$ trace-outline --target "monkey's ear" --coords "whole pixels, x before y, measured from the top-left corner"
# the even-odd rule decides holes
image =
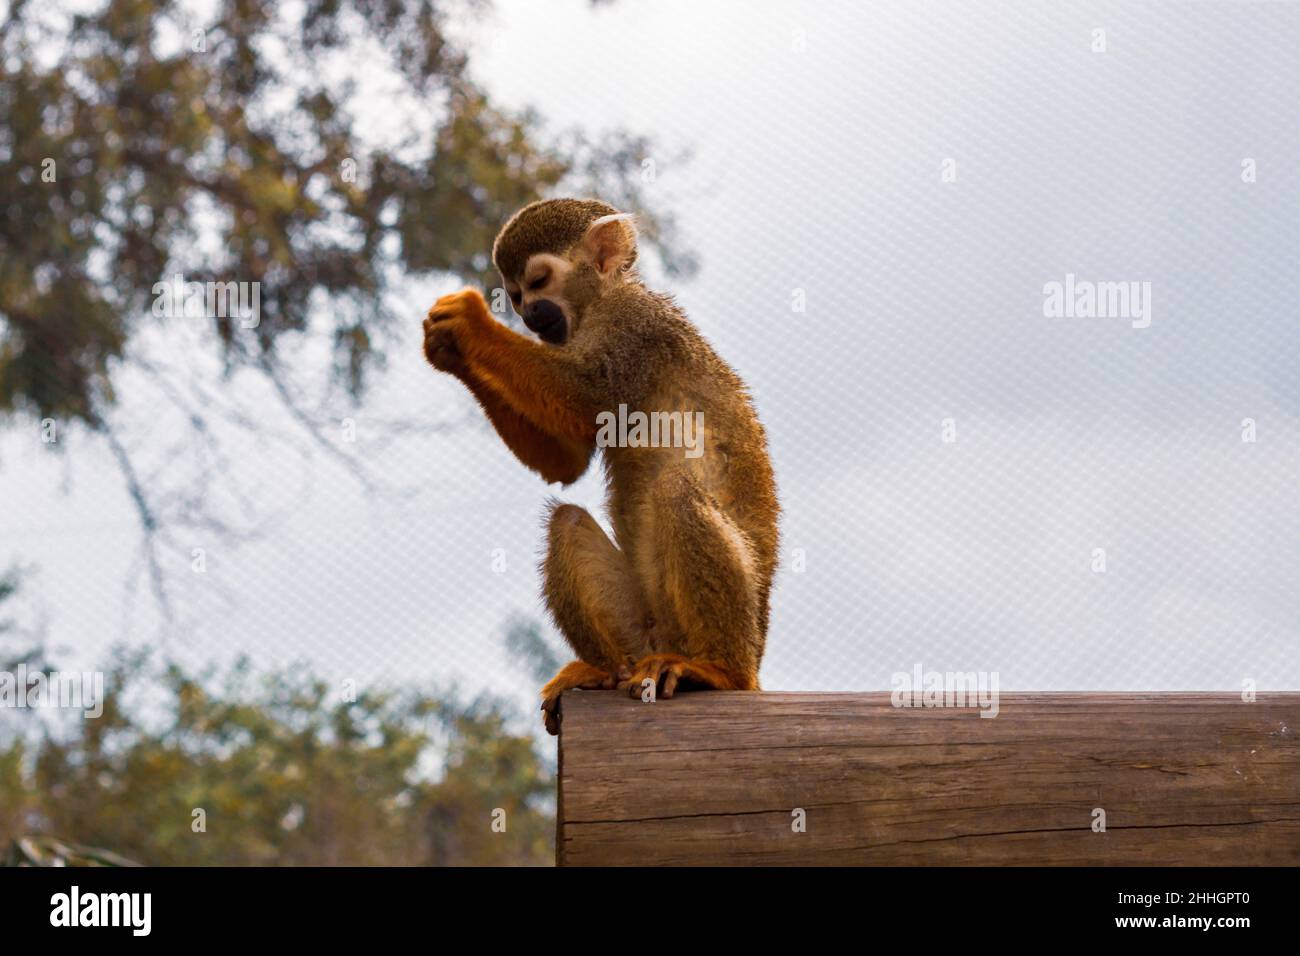
[[[607,275],[634,262],[636,255],[636,234],[633,215],[628,213],[617,213],[598,218],[589,225],[581,243],[582,251],[601,275]]]

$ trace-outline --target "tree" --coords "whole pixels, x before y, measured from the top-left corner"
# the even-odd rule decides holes
[[[133,861],[156,865],[543,865],[553,860],[552,772],[538,757],[533,738],[512,733],[509,709],[490,698],[462,703],[454,692],[423,693],[413,688],[355,693],[299,670],[257,675],[245,660],[221,674],[191,675],[173,664],[156,671],[146,655],[121,653],[106,676],[104,715],[12,739],[0,752],[0,848],[30,832],[111,851]]]
[[[44,659],[44,629],[39,621],[34,621],[30,610],[24,614],[17,609],[17,601],[24,572],[22,568],[12,567],[0,574],[0,671],[11,670],[22,662],[31,667],[40,667]]]
[[[409,275],[448,273],[491,286],[490,244],[497,227],[515,208],[559,188],[592,193],[638,213],[642,234],[671,272],[690,269],[691,257],[671,254],[672,219],[649,208],[637,172],[651,145],[643,138],[615,132],[593,139],[579,131],[547,137],[536,114],[500,110],[469,76],[467,54],[451,37],[450,23],[478,11],[473,0],[308,0],[289,9],[270,0],[224,0],[211,20],[197,24],[178,3],[111,0],[93,15],[62,15],[47,5],[15,0],[0,36],[0,415],[24,414],[89,428],[111,448],[144,530],[146,564],[159,605],[168,603],[158,553],[161,529],[182,522],[236,535],[240,527],[214,511],[206,491],[223,474],[225,453],[214,420],[255,431],[258,420],[230,392],[208,387],[193,374],[177,374],[139,345],[146,330],[171,331],[185,317],[161,300],[173,275],[224,290],[255,282],[260,303],[255,322],[218,307],[203,316],[227,381],[244,369],[262,376],[314,446],[355,468],[322,436],[323,407],[337,392],[356,400],[382,362],[384,337],[399,318],[387,299]],[[123,436],[113,412],[125,369],[138,370],[188,422],[190,447],[170,457],[202,464],[205,473],[182,493],[164,493],[137,463],[139,449]],[[378,145],[358,128],[376,108],[374,77],[388,79],[381,106],[406,135]],[[325,369],[294,351],[308,332],[328,338],[332,354]]]

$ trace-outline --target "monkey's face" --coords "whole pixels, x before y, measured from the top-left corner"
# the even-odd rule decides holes
[[[600,210],[612,208],[597,203],[598,209],[570,200],[551,200],[527,206],[505,227],[495,243],[493,256],[513,305],[527,327],[548,343],[559,346],[573,339],[594,303],[611,289],[627,281],[636,255],[636,234],[629,215],[613,212],[600,216]],[[576,233],[576,241],[565,244]],[[574,218],[575,206],[580,215]]]
[[[565,289],[573,265],[568,259],[548,253],[538,253],[528,259],[523,272],[519,277],[506,279],[505,286],[514,307],[528,328],[549,344],[562,345],[573,333],[577,317]]]

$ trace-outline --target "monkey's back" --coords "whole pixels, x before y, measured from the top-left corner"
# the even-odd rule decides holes
[[[603,453],[610,516],[620,548],[636,563],[665,491],[673,486],[697,488],[743,533],[752,561],[752,575],[761,611],[762,633],[766,633],[768,596],[777,561],[779,503],[764,431],[744,383],[669,298],[640,289],[635,308],[599,317],[600,321],[618,325],[608,368],[615,404],[624,404],[629,412],[702,414],[702,445],[699,457],[689,457],[683,447],[605,447]],[[628,314],[646,317],[628,320]]]

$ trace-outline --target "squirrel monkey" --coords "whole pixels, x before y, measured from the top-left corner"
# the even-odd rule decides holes
[[[492,256],[516,311],[540,342],[496,322],[481,294],[472,288],[439,298],[424,321],[424,353],[434,368],[453,374],[469,388],[510,450],[548,482],[572,483],[585,472],[598,445],[602,449],[614,542],[580,506],[554,504],[548,518],[548,549],[542,565],[545,604],[578,659],[568,664],[541,690],[547,731],[558,734],[560,695],[569,688],[626,688],[635,697],[653,682],[658,697],[670,698],[678,687],[756,690],[769,619],[769,594],[777,560],[779,507],[765,436],[742,381],[708,344],[670,297],[646,289],[634,267],[638,248],[630,216],[592,200],[558,199],[533,203],[517,213],[496,237]],[[646,419],[664,426],[698,425],[694,445],[646,439]],[[619,415],[619,440],[611,440],[614,415]],[[624,430],[639,411],[641,429]]]

